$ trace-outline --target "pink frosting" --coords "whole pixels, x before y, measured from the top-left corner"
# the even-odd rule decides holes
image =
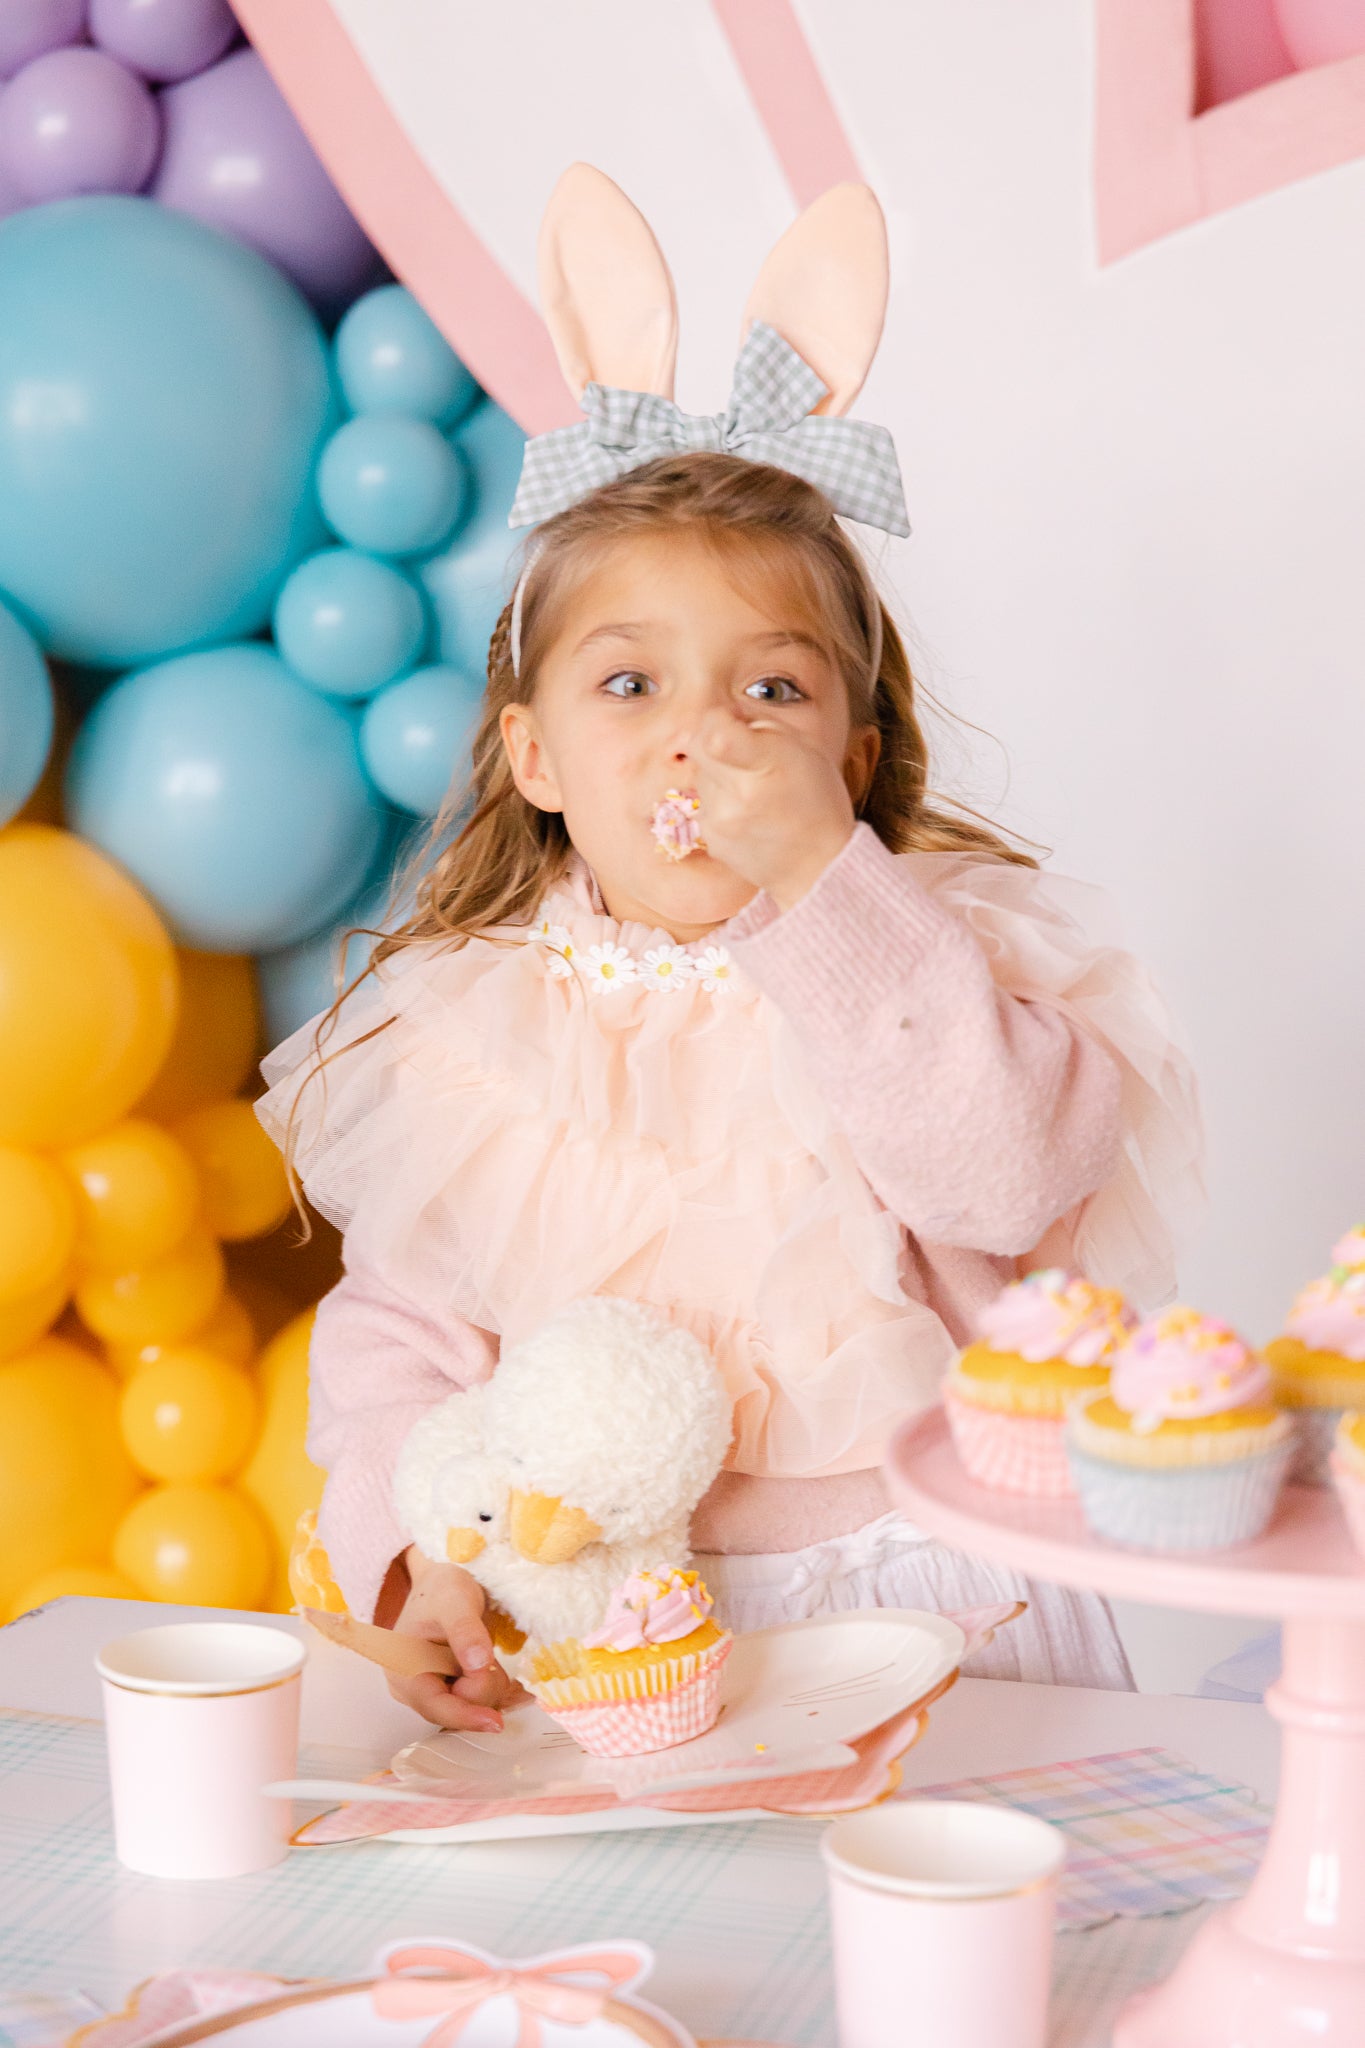
[[[655,808],[652,821],[652,834],[660,850],[673,860],[682,860],[702,846],[701,830],[697,820],[701,804],[694,792],[670,790]]]
[[[1059,1268],[1039,1269],[1009,1285],[979,1314],[976,1327],[990,1350],[1017,1353],[1032,1363],[1057,1358],[1080,1368],[1108,1361],[1137,1321],[1115,1290],[1102,1289]]]
[[[1270,1403],[1272,1390],[1271,1376],[1264,1362],[1226,1325],[1187,1307],[1172,1307],[1142,1323],[1116,1360],[1108,1392],[1118,1406],[1134,1417],[1134,1430],[1146,1434],[1168,1419],[1204,1417],[1243,1406]]]
[[[1349,1268],[1339,1261],[1330,1273],[1310,1283],[1299,1293],[1285,1323],[1285,1334],[1297,1338],[1311,1350],[1330,1352],[1355,1361],[1365,1361],[1365,1264]],[[1350,1241],[1343,1239],[1333,1251],[1338,1252]]]
[[[709,1616],[714,1603],[697,1576],[675,1570],[634,1573],[613,1593],[602,1628],[584,1639],[584,1646],[620,1652],[679,1640],[694,1632]]]
[[[1365,1225],[1358,1225],[1341,1237],[1333,1247],[1331,1256],[1333,1267],[1351,1270],[1365,1268]]]

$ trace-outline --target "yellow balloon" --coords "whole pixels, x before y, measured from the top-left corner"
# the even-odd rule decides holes
[[[196,1228],[175,1250],[161,1260],[131,1271],[112,1274],[91,1271],[77,1284],[75,1299],[81,1319],[108,1344],[175,1343],[201,1328],[219,1304],[224,1284],[224,1263],[217,1242],[201,1228]]]
[[[44,1293],[68,1278],[76,1235],[76,1207],[71,1190],[61,1173],[45,1158],[7,1146],[0,1146],[0,1305],[7,1307]]]
[[[118,1599],[139,1599],[143,1597],[135,1584],[111,1566],[95,1564],[75,1564],[53,1568],[31,1581],[13,1600],[11,1612],[13,1618],[60,1598],[73,1597],[92,1597]]]
[[[255,1387],[244,1371],[207,1351],[188,1345],[165,1348],[157,1361],[143,1365],[126,1384],[120,1402],[120,1423],[126,1448],[139,1469],[153,1479],[170,1482],[219,1480],[234,1472],[247,1455],[256,1433],[258,1406]]]
[[[255,1069],[260,1035],[259,1007],[254,963],[246,957],[181,950],[178,955],[181,983],[179,1022],[162,1066],[138,1107],[143,1114],[168,1123],[196,1107],[238,1094]]]
[[[155,1341],[139,1344],[113,1342],[107,1346],[108,1363],[125,1380],[143,1366],[154,1362],[187,1340],[197,1349],[209,1352],[233,1365],[248,1366],[256,1354],[257,1340],[251,1318],[243,1304],[234,1294],[225,1292],[207,1322],[173,1345]]]
[[[157,1125],[142,1118],[128,1118],[58,1156],[75,1189],[78,1220],[77,1256],[85,1266],[111,1272],[134,1270],[165,1257],[185,1239],[199,1213],[200,1189],[195,1165],[181,1143]]]
[[[114,1563],[149,1599],[220,1607],[253,1607],[266,1596],[272,1584],[273,1562],[268,1534],[254,1506],[240,1494],[223,1485],[173,1484],[154,1488],[139,1499],[125,1515],[113,1540]]]
[[[320,1505],[325,1473],[308,1458],[305,1448],[308,1408],[308,1360],[314,1312],[310,1311],[289,1323],[263,1351],[258,1371],[263,1413],[260,1436],[238,1483],[269,1521],[282,1554],[288,1556],[301,1516]]]
[[[9,1612],[15,1595],[48,1569],[106,1555],[115,1529],[140,1484],[117,1432],[117,1385],[109,1373],[78,1348],[50,1336],[0,1368],[0,1611]]]
[[[261,1236],[281,1223],[292,1206],[282,1155],[259,1123],[250,1104],[240,1099],[217,1102],[194,1111],[174,1124],[174,1133],[194,1161],[202,1183],[204,1214],[209,1228],[219,1237],[231,1242]]]
[[[127,1112],[160,1066],[171,1041],[178,1001],[178,970],[170,940],[152,905],[112,863],[75,835],[40,823],[14,823],[0,833],[0,1142],[45,1146],[68,1145],[108,1126]]]
[[[50,1330],[61,1314],[68,1298],[69,1284],[65,1278],[34,1294],[0,1307],[0,1360],[8,1359],[27,1351]]]

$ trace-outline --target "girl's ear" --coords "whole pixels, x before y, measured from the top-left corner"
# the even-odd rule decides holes
[[[741,340],[756,319],[778,331],[830,388],[814,412],[835,415],[845,413],[863,384],[882,333],[889,287],[889,269],[885,220],[879,203],[868,185],[850,182],[832,187],[811,203],[777,242],[762,267],[742,317]]]
[[[672,397],[677,341],[677,308],[672,277],[655,237],[640,212],[612,180],[587,163],[575,163],[561,176],[549,201],[541,227],[538,249],[539,287],[543,310],[563,373],[575,399],[590,382]]]

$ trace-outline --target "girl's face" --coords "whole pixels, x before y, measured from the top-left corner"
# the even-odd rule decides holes
[[[790,721],[807,745],[824,753],[860,796],[875,758],[875,731],[852,732],[846,684],[804,627],[781,616],[776,595],[757,582],[749,596],[738,590],[723,558],[700,538],[657,534],[619,541],[571,594],[558,636],[539,667],[533,704],[506,707],[500,726],[517,788],[537,808],[562,813],[572,844],[594,871],[610,915],[663,928],[682,942],[701,936],[742,909],[755,892],[751,884],[703,851],[674,862],[661,854],[650,832],[655,808],[669,789],[687,790],[704,722],[720,717]]]

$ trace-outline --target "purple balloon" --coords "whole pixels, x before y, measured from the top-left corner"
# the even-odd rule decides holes
[[[189,214],[255,248],[289,274],[325,316],[337,312],[373,279],[378,265],[374,250],[344,203],[260,58],[248,47],[230,55],[199,76],[167,88],[160,98],[166,138],[152,195],[165,206]]]
[[[143,76],[159,82],[176,82],[202,71],[220,58],[234,40],[238,25],[226,0],[89,0],[89,29],[93,40]]]
[[[85,30],[86,0],[2,0],[0,7],[0,78],[7,78],[37,57],[53,49],[76,42]]]
[[[137,192],[146,182],[156,162],[161,130],[158,108],[146,86],[115,59],[90,47],[55,50],[34,60],[11,81],[0,100],[0,161],[25,199],[33,203],[81,194]]]

